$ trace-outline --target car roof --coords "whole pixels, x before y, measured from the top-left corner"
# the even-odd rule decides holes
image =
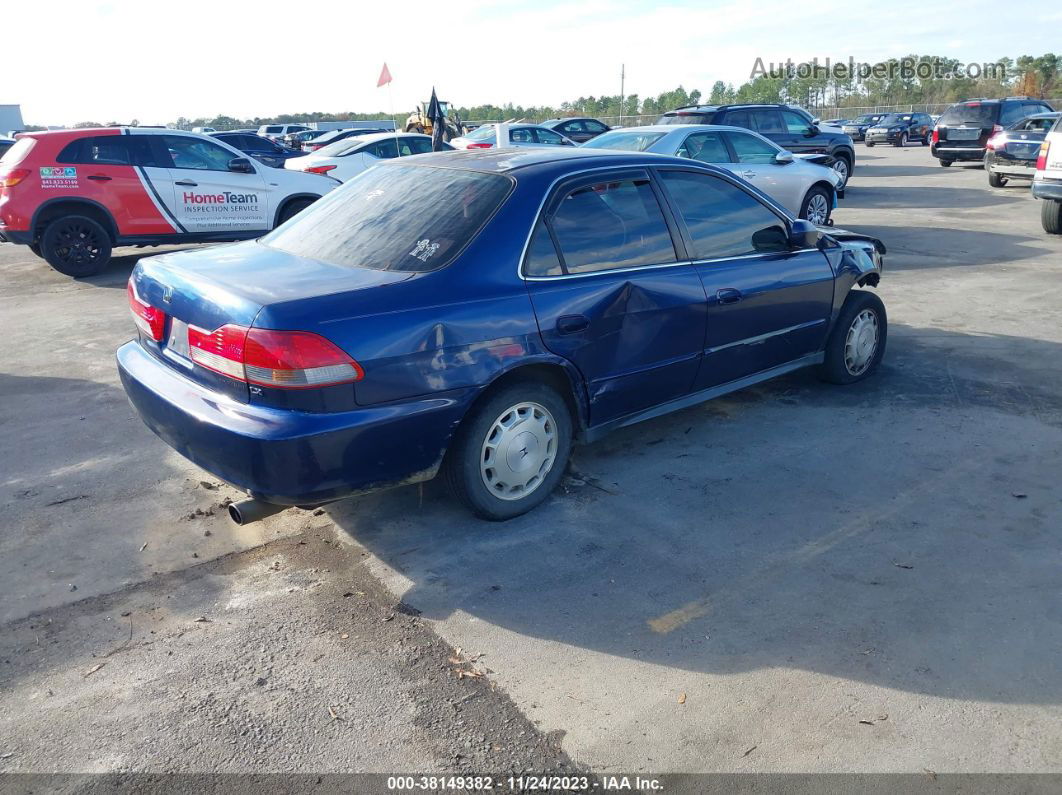
[[[20,133],[20,137],[31,137],[68,138],[101,135],[132,134],[144,135],[161,134],[211,137],[208,135],[182,130],[159,127],[140,127],[118,126],[117,127],[79,128],[59,130],[36,131],[32,132]]]
[[[357,136],[359,144],[366,143],[371,143],[383,140],[399,138],[426,138],[430,140],[431,136],[419,133],[393,132],[384,132],[382,133],[374,133]]]
[[[689,159],[650,153],[625,152],[612,150],[557,146],[537,148],[517,147],[445,151],[388,161],[388,164],[405,163],[415,160],[422,166],[447,167],[489,173],[509,174],[523,170],[540,169],[564,171],[567,165],[577,165],[594,168],[603,167],[657,166],[669,164],[707,166]]]
[[[746,128],[729,125],[707,124],[691,124],[677,125],[655,124],[634,127],[614,128],[601,135],[614,133],[619,134],[633,132],[659,132],[679,134],[687,134],[698,131],[722,131],[746,133],[753,133],[757,132]]]

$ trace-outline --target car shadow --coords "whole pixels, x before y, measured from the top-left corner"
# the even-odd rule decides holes
[[[878,178],[921,176],[937,174],[944,170],[939,167],[925,166],[917,166],[901,164],[892,166],[886,165],[869,165],[859,169],[858,173],[859,177]]]
[[[1023,201],[1021,197],[1012,197],[1000,196],[985,189],[922,185],[906,187],[894,186],[887,187],[876,184],[859,185],[859,190],[852,192],[850,198],[846,198],[846,204],[862,209],[896,209],[907,210],[943,208],[963,208],[997,206],[1005,203]]]
[[[1030,235],[976,231],[943,227],[909,226],[897,227],[878,225],[848,224],[839,219],[836,226],[847,230],[877,237],[885,243],[888,252],[885,259],[885,270],[908,270],[955,267],[971,267],[1010,263],[1049,254],[1053,251],[1042,238]]]
[[[963,334],[895,325],[882,372],[852,387],[827,387],[805,371],[618,432],[576,451],[564,485],[544,504],[525,516],[500,524],[473,519],[434,482],[334,504],[326,509],[339,528],[384,563],[399,598],[431,619],[481,622],[501,643],[512,634],[678,669],[734,675],[779,665],[946,698],[1046,704],[1062,701],[1057,655],[1062,642],[1056,562],[1062,549],[1058,485],[1059,444],[1033,450],[1044,438],[1062,435],[1062,346],[1040,340]]]
[[[163,254],[176,253],[200,248],[200,245],[146,247],[142,248],[128,247],[118,248],[105,269],[101,273],[77,280],[81,283],[88,284],[98,287],[117,288],[125,288],[132,271],[138,261]]]

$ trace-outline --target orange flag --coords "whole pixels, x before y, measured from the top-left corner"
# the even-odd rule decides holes
[[[377,87],[381,87],[392,82],[392,77],[386,63],[384,63],[383,67],[378,80]]]

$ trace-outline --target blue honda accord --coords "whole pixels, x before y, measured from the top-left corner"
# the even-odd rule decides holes
[[[573,444],[809,365],[834,384],[858,382],[875,371],[885,350],[887,323],[883,302],[862,287],[878,284],[885,248],[875,239],[794,219],[772,200],[728,171],[693,161],[649,154],[559,148],[471,150],[405,158],[370,169],[259,240],[141,259],[129,279],[128,295],[139,337],[120,348],[116,356],[124,389],[145,423],[176,451],[253,498],[232,508],[236,521],[250,521],[286,506],[313,506],[381,487],[424,481],[442,472],[457,497],[480,517],[499,521],[522,514],[545,500],[563,475]]]

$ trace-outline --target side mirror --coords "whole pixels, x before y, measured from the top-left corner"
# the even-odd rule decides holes
[[[821,125],[821,119],[817,118],[816,118],[812,120],[812,125],[813,127],[817,127]]]
[[[794,162],[794,155],[788,151],[782,151],[777,153],[774,159],[777,164],[788,164]]]
[[[807,130],[805,134],[806,137],[812,137],[820,133],[820,129],[817,123],[813,123]]]
[[[251,174],[255,173],[253,166],[248,158],[241,157],[237,157],[230,160],[228,164],[229,171],[237,173],[244,173]]]
[[[822,234],[816,226],[807,220],[802,219],[798,219],[793,221],[790,228],[789,241],[790,247],[794,249],[813,248],[817,247],[819,242],[822,238]]]

